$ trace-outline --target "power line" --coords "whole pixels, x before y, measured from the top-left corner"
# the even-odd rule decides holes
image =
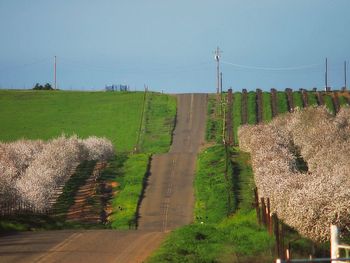
[[[166,74],[179,72],[192,71],[203,69],[208,67],[212,63],[206,62],[202,62],[194,64],[182,65],[178,65],[170,64],[161,66],[153,67],[149,67],[129,68],[121,67],[113,65],[109,67],[107,66],[102,67],[98,65],[92,65],[88,63],[74,61],[65,58],[61,59],[61,64],[66,65],[74,70],[81,70],[98,71],[110,73],[131,74],[154,73]]]
[[[239,68],[256,70],[273,71],[287,71],[300,70],[314,68],[321,66],[323,64],[314,64],[304,65],[289,67],[268,67],[252,66],[239,64],[226,61],[220,61],[225,64],[226,64]]]

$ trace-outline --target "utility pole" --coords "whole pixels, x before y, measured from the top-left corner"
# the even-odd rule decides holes
[[[328,91],[328,60],[326,57],[325,67],[326,65],[325,78],[325,91]]]
[[[221,100],[222,102],[222,80],[223,82],[222,76],[222,72],[220,72],[220,88]]]
[[[54,56],[54,89],[56,90],[57,89],[57,85],[56,72],[56,68],[57,68],[56,64],[57,60],[56,62],[56,56]]]
[[[219,48],[218,46],[215,52],[215,59],[217,62],[217,100],[219,100],[220,84],[220,60],[221,52],[222,52]]]
[[[345,83],[344,87],[345,91],[347,88],[347,63],[348,62],[344,61],[344,85]]]

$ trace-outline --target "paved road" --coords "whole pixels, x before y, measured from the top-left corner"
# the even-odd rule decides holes
[[[207,109],[206,105],[207,97],[205,94],[188,94],[184,95],[178,95],[178,101],[177,124],[174,132],[173,143],[168,154],[154,155],[151,164],[151,174],[140,209],[139,230],[162,231],[167,231],[192,222],[193,216],[194,195],[193,190],[193,182],[196,160],[196,156],[200,146],[204,141],[204,135]]]
[[[193,218],[194,195],[192,187],[197,153],[200,146],[204,141],[206,115],[207,111],[207,94],[187,94],[178,96],[178,104],[177,123],[171,148],[168,154],[154,155],[151,164],[151,173],[140,209],[139,230],[133,231],[94,230],[28,232],[0,237],[0,262],[112,262],[131,263],[143,262],[153,250],[158,247],[168,231],[191,222]]]
[[[98,262],[142,262],[155,249],[159,246],[166,233],[160,232],[156,233],[152,232],[132,231],[94,230],[84,230],[82,231],[44,231],[35,233],[31,232],[17,234],[0,238],[0,262],[6,262],[21,263],[34,262],[38,263],[55,262],[89,263]]]

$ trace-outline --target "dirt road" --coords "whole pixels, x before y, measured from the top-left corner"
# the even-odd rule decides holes
[[[135,231],[92,230],[70,231],[50,231],[21,233],[0,237],[0,262],[112,262],[133,263],[142,262],[149,256],[152,251],[158,247],[168,231],[191,222],[194,202],[193,187],[193,180],[197,153],[200,146],[204,141],[206,113],[207,95],[203,94],[178,95],[178,103],[177,124],[174,132],[173,143],[169,153],[154,156],[151,163],[151,173],[140,209],[139,228]]]

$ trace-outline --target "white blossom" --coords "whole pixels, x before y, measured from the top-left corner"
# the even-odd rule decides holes
[[[350,167],[348,163],[350,159],[350,108],[344,108],[334,117],[323,107],[311,107],[277,117],[271,123],[252,126],[242,126],[239,130],[239,137],[241,149],[250,152],[252,157],[252,164],[256,183],[261,197],[270,197],[272,211],[276,213],[284,222],[293,227],[303,235],[317,241],[324,241],[329,239],[329,224],[336,224],[343,230],[349,231],[350,221],[350,179]],[[299,172],[297,166],[296,151],[299,151],[308,166],[308,172]]]
[[[52,204],[51,200],[54,195],[55,191],[59,186],[64,185],[73,173],[78,164],[86,160],[106,161],[114,155],[114,148],[111,142],[104,138],[90,137],[84,140],[79,139],[77,136],[68,137],[63,136],[46,142],[39,141],[21,140],[15,142],[5,143],[0,143],[0,204],[16,199],[21,200],[29,204],[38,209],[49,208]]]

